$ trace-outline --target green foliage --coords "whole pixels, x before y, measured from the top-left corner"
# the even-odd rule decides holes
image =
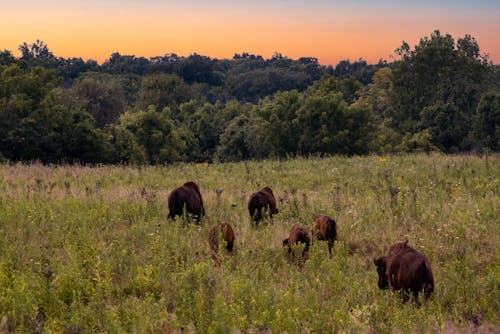
[[[298,110],[295,121],[296,127],[300,127],[300,131],[298,149],[302,154],[313,153],[324,153],[331,154],[335,153],[346,154],[357,154],[368,153],[370,138],[373,133],[373,121],[368,109],[352,105],[350,108],[343,99],[343,95],[331,87],[337,85],[332,79],[327,79],[307,91],[302,105]]]
[[[271,148],[269,142],[270,133],[266,131],[267,124],[266,121],[252,112],[247,114],[243,114],[234,118],[228,123],[227,127],[220,137],[220,145],[217,151],[219,157],[224,160],[231,161],[247,160],[254,158],[264,158],[270,155]]]
[[[7,50],[0,52],[0,152],[0,161],[27,161],[39,159],[44,162],[68,161],[72,162],[152,164],[185,161],[231,161],[303,155],[359,154],[440,150],[447,153],[475,150],[498,151],[497,104],[495,99],[500,85],[499,69],[482,53],[474,37],[467,35],[456,40],[449,34],[442,35],[437,29],[412,48],[405,41],[396,51],[398,60],[390,64],[382,60],[372,66],[362,59],[356,61],[342,60],[335,66],[321,66],[316,58],[304,57],[294,60],[277,52],[269,59],[247,53],[235,54],[233,59],[214,59],[196,54],[184,57],[173,54],[149,58],[114,53],[101,66],[91,59],[85,62],[80,58],[57,58],[42,40],[20,45],[21,56],[17,59]]]
[[[268,122],[267,126],[267,130],[271,135],[269,139],[269,144],[272,148],[272,154],[278,156],[283,157],[289,154],[295,154],[299,152],[298,141],[298,135],[301,129],[296,120],[297,113],[303,102],[303,95],[295,90],[277,93],[272,99],[267,99],[261,103],[259,110],[259,114]]]
[[[470,120],[455,104],[436,104],[423,109],[421,115],[423,128],[429,131],[433,145],[445,152],[455,152],[465,150],[469,148],[465,139],[467,137],[470,127],[468,120]]]
[[[422,131],[412,135],[407,133],[402,139],[400,144],[396,147],[396,151],[405,152],[429,152],[437,149],[432,143],[432,135],[429,129],[426,129]]]
[[[0,68],[1,70],[1,66],[8,66],[15,63],[16,62],[16,58],[13,55],[11,51],[7,50],[2,50],[4,51],[0,51]]]
[[[125,163],[137,165],[138,164],[147,164],[147,158],[145,150],[139,143],[133,132],[125,127],[118,125],[112,125],[105,129],[110,138],[110,142],[112,146],[112,162],[119,163]]]
[[[64,160],[92,162],[107,161],[108,144],[100,131],[96,129],[91,116],[71,101],[68,102],[63,92],[59,89],[54,89],[60,81],[54,76],[54,72],[36,66],[26,73],[16,65],[10,65],[1,73],[0,88],[0,128],[3,135],[0,139],[0,152],[7,158],[13,160],[33,160],[38,159],[48,162]]]
[[[385,67],[378,70],[373,77],[373,82],[364,87],[359,98],[355,103],[357,105],[364,105],[370,107],[375,118],[380,122],[384,120],[390,121],[391,109],[391,99],[394,89],[394,85],[392,75],[392,71],[390,67]]]
[[[479,148],[483,149],[486,148],[495,151],[500,150],[500,92],[492,92],[490,93],[486,93],[482,96],[473,119],[473,134],[478,144]]]
[[[121,135],[121,143],[122,147],[130,147],[134,149],[129,157],[125,157],[125,161],[140,161],[142,155],[141,150],[146,155],[147,162],[151,164],[166,163],[183,160],[183,156],[186,151],[186,142],[181,138],[179,129],[175,127],[174,122],[171,120],[169,108],[164,108],[161,112],[157,112],[155,106],[150,106],[147,111],[131,112],[127,112],[120,117],[120,122],[118,126],[123,128],[123,130],[117,130],[116,133]],[[136,138],[130,138],[130,132]]]
[[[474,39],[470,35],[458,40],[456,44],[452,36],[448,34],[443,36],[437,29],[428,37],[422,38],[414,50],[410,50],[408,44],[404,44],[398,50],[401,60],[395,64],[392,73],[394,85],[391,101],[392,107],[387,115],[391,125],[397,132],[414,134],[427,128],[431,130],[433,143],[445,151],[463,150],[469,148],[468,135],[471,129],[472,116],[482,94],[491,85],[490,80],[492,69],[486,58],[479,53],[479,47]],[[445,134],[438,134],[444,130]]]
[[[77,98],[82,100],[83,106],[88,113],[93,116],[94,119],[98,128],[104,128],[107,124],[111,124],[116,122],[125,109],[125,97],[122,88],[116,80],[103,83],[94,78],[89,77],[85,77],[75,82],[71,90],[75,94]]]
[[[137,105],[138,109],[145,109],[154,104],[159,110],[163,110],[163,108],[168,107],[172,109],[184,102],[190,101],[190,87],[180,78],[173,74],[154,74],[156,75],[147,76],[143,78],[140,91],[138,92]]]

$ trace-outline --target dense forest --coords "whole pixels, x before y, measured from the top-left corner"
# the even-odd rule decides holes
[[[395,50],[393,62],[381,61],[371,65],[362,59],[355,61],[343,60],[335,66],[322,66],[316,58],[305,57],[294,60],[276,52],[270,59],[247,53],[237,54],[231,59],[214,59],[196,54],[184,57],[173,54],[149,58],[114,53],[101,65],[92,60],[56,57],[43,41],[38,40],[31,44],[24,43],[19,46],[20,56],[16,58],[10,50],[0,51],[0,161],[21,161],[103,163],[161,164],[182,161],[231,161],[302,155],[358,154],[425,151],[435,150],[450,153],[468,151],[500,151],[500,66],[492,63],[486,54],[482,53],[474,37],[467,35],[457,40],[436,30],[412,48],[405,42]]]

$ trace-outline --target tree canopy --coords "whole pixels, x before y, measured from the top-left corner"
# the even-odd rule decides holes
[[[395,59],[391,64],[383,60],[371,65],[364,60],[342,60],[335,66],[322,66],[315,57],[304,57],[294,60],[276,52],[270,59],[248,53],[235,54],[232,59],[217,59],[195,54],[185,57],[172,54],[148,58],[114,53],[101,65],[92,60],[56,57],[42,40],[20,44],[18,58],[9,50],[0,51],[0,160],[58,162],[159,164],[186,161],[238,160],[301,155],[358,154],[439,150],[446,152],[477,150],[499,151],[500,145],[500,67],[493,64],[481,50],[475,38],[469,35],[456,39],[437,30],[422,38],[413,48],[405,42],[395,50]]]

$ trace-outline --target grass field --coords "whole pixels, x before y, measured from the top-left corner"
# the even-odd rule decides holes
[[[224,164],[184,164],[162,167],[86,166],[0,165],[0,305],[1,329],[16,332],[73,333],[169,332],[230,333],[236,332],[269,333],[398,332],[402,333],[467,331],[498,332],[500,328],[500,156],[450,156],[426,155],[312,158]],[[436,286],[433,300],[417,307],[412,303],[403,303],[394,292],[378,290],[373,256],[382,256],[390,244],[406,239],[431,259]],[[326,243],[313,243],[310,258],[301,269],[287,261],[282,243],[292,225],[299,222],[310,230],[315,213],[328,214],[336,219],[340,241],[334,245],[333,259],[329,259]],[[167,198],[171,189],[193,179],[200,185],[207,213],[199,226],[183,220],[167,221]],[[276,197],[285,197],[273,222],[251,227],[246,206],[249,194],[267,185],[272,187]],[[218,222],[231,223],[236,233],[235,256],[220,254],[221,264],[217,266],[211,257],[207,240],[208,226]]]

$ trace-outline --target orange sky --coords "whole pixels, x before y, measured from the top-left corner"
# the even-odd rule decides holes
[[[382,58],[389,60],[395,49],[405,40],[413,46],[420,37],[428,36],[435,28],[450,34],[457,39],[467,33],[477,38],[482,51],[490,54],[490,58],[498,63],[500,59],[500,42],[498,36],[500,29],[500,6],[487,1],[484,6],[467,7],[465,3],[457,7],[451,5],[432,8],[428,6],[416,7],[409,5],[393,6],[387,1],[376,4],[365,0],[353,5],[346,1],[340,1],[334,5],[328,1],[270,0],[266,2],[259,0],[252,5],[222,0],[209,4],[201,1],[187,0],[185,5],[170,1],[149,0],[139,1],[95,0],[66,2],[55,0],[44,1],[24,0],[22,4],[0,5],[0,49],[12,50],[17,56],[17,46],[23,42],[30,43],[37,39],[42,39],[56,56],[90,58],[103,62],[114,52],[148,57],[174,53],[185,56],[194,53],[220,58],[230,58],[236,53],[248,52],[261,55],[267,58],[277,51],[291,58],[306,56],[317,57],[322,64],[336,64],[339,60],[364,58],[372,64]]]

